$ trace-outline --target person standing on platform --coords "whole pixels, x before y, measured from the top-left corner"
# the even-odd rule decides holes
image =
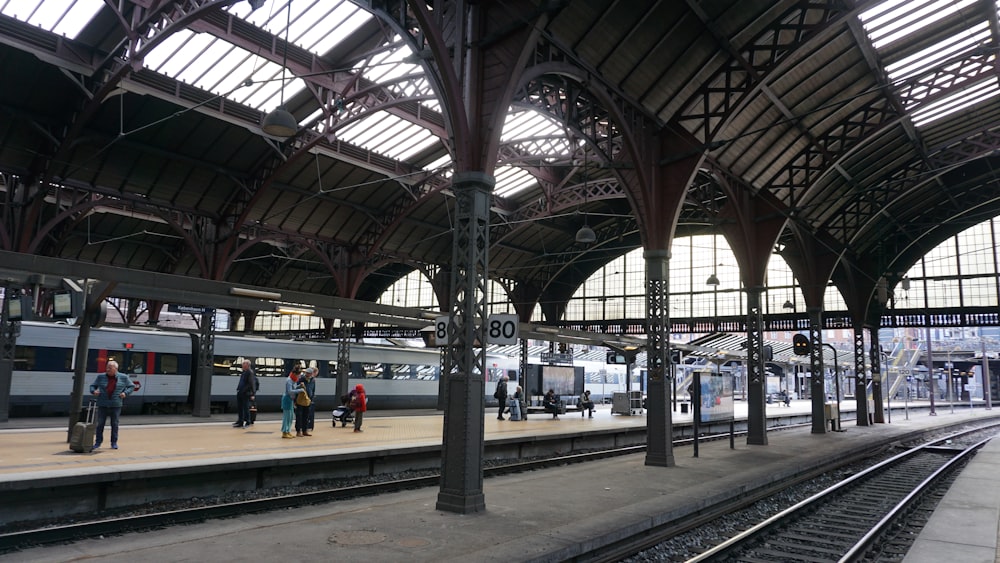
[[[521,410],[522,390],[521,386],[517,386],[514,395],[508,401],[511,414],[509,421],[522,421]]]
[[[295,370],[292,370],[286,379],[285,386],[285,390],[282,396],[281,405],[283,415],[281,428],[282,438],[294,438],[295,436],[291,433],[294,417],[295,399],[299,393],[305,391],[297,385]]]
[[[257,387],[256,377],[253,371],[249,360],[244,359],[242,363],[242,370],[236,392],[238,419],[232,426],[236,428],[246,428],[250,426],[250,403],[255,400],[255,395]]]
[[[508,378],[506,375],[501,377],[497,384],[494,394],[494,398],[498,399],[499,405],[497,417],[498,420],[505,420],[503,415],[507,405],[508,391],[507,386]]]
[[[318,377],[318,368],[312,367],[309,375],[306,380],[306,390],[311,403],[308,408],[306,430],[310,432],[314,430],[315,417],[316,385],[315,379]]]
[[[595,406],[594,402],[591,398],[591,392],[586,389],[579,399],[581,410],[581,416],[583,413],[583,411],[589,411],[589,418],[593,418],[593,413]]]
[[[309,383],[317,369],[313,367],[307,367],[302,373],[297,383],[297,387],[300,392],[296,397],[295,404],[295,419],[296,437],[311,436],[308,430],[308,422],[311,399],[309,392]]]
[[[133,384],[127,375],[118,372],[118,363],[114,360],[108,360],[106,364],[106,370],[104,374],[98,375],[90,387],[91,394],[95,396],[98,409],[97,415],[96,436],[94,449],[98,449],[103,444],[104,429],[107,419],[111,419],[111,448],[118,450],[119,424],[119,418],[124,399],[133,392]]]
[[[363,384],[357,384],[354,391],[354,395],[351,399],[351,408],[354,418],[354,432],[362,432],[361,428],[363,420],[363,416],[367,409],[367,398]]]

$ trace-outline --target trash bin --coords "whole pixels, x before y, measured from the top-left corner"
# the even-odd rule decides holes
[[[831,431],[835,431],[839,430],[837,427],[837,420],[839,416],[839,411],[837,403],[831,402],[824,403],[824,416],[827,422],[829,422]]]

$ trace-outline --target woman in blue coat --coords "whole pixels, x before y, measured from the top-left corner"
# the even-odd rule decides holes
[[[294,371],[288,374],[285,384],[285,390],[282,397],[281,406],[283,415],[281,428],[282,434],[282,438],[294,438],[295,436],[290,432],[294,421],[295,397],[301,392],[306,392],[303,388],[299,386],[294,376]]]

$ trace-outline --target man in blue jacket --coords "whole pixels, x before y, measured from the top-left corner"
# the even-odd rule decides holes
[[[125,397],[131,394],[133,390],[133,384],[127,375],[118,372],[118,363],[114,360],[109,360],[106,365],[106,373],[98,375],[90,387],[91,394],[97,397],[96,403],[98,408],[96,434],[94,449],[98,448],[102,445],[104,426],[109,416],[111,420],[111,449],[118,449],[119,418]]]

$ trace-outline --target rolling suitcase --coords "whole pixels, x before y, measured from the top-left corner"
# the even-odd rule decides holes
[[[95,404],[93,401],[89,403],[86,413],[86,420],[76,423],[73,427],[70,442],[70,449],[75,452],[80,453],[88,453],[93,450],[96,426],[94,421],[95,413]]]

